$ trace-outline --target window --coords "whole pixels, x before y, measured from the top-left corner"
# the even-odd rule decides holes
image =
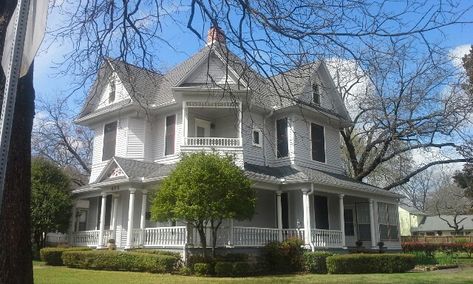
[[[353,209],[344,209],[344,220],[345,236],[353,236],[355,235],[354,218]]]
[[[325,163],[325,150],[324,127],[316,124],[311,123],[311,138],[312,148],[311,146],[312,152],[312,160],[313,160]]]
[[[116,141],[117,131],[117,121],[116,121],[109,123],[104,126],[103,152],[102,159],[103,161],[111,159],[115,154]]]
[[[319,85],[316,83],[315,82],[312,86],[312,102],[315,104],[320,105],[320,94]]]
[[[329,222],[327,196],[322,196],[314,195],[314,205],[315,209],[314,211],[316,227],[318,229],[329,229]]]
[[[357,229],[358,235],[358,239],[364,241],[369,241],[371,240],[371,236],[370,219],[369,203],[356,203],[355,205],[356,211]]]
[[[286,157],[288,156],[288,137],[287,128],[288,124],[287,118],[282,118],[284,119],[278,119],[276,122],[276,129],[277,149],[277,158]]]
[[[108,100],[109,104],[114,102],[115,101],[116,91],[116,85],[114,81],[112,80],[110,83],[110,87]]]
[[[174,115],[166,117],[165,142],[165,155],[170,155],[174,154],[175,150],[175,125],[176,117],[177,116]]]
[[[261,130],[257,129],[254,129],[253,132],[252,137],[253,141],[253,145],[256,146],[261,147],[262,145],[262,134]]]
[[[379,202],[378,205],[378,217],[379,229],[380,237],[381,241],[398,240],[398,219],[397,206],[394,204],[390,204]]]

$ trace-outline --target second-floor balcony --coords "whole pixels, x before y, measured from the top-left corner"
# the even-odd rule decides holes
[[[199,104],[195,102],[187,102],[184,107],[185,114],[184,117],[184,140],[180,150],[187,152],[201,150],[222,150],[237,151],[241,150],[242,145],[241,132],[241,109],[239,103],[214,103],[210,105],[205,103]]]

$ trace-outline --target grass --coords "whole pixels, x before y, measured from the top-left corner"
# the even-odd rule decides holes
[[[191,283],[268,283],[274,284],[277,283],[473,283],[473,268],[469,267],[455,270],[447,270],[432,272],[415,272],[399,274],[381,274],[347,275],[320,275],[308,274],[239,278],[194,277],[163,274],[156,274],[132,272],[124,272],[102,271],[73,269],[64,267],[55,267],[47,266],[39,262],[34,262],[34,277],[35,283],[46,283],[50,284],[63,283],[73,284],[88,283],[112,284],[123,283],[138,283],[142,284],[153,283],[178,283],[182,284]]]

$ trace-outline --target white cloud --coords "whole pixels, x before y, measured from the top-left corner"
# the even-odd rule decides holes
[[[454,65],[457,67],[462,68],[462,59],[469,51],[471,47],[471,45],[469,44],[463,44],[465,45],[460,45],[452,49],[449,53]]]

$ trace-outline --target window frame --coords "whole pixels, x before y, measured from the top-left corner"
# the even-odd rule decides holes
[[[310,122],[309,130],[310,140],[310,152],[311,160],[315,162],[326,164],[327,164],[327,157],[326,144],[327,146],[326,139],[326,127],[320,124],[314,122]],[[312,125],[316,125],[322,127],[323,139],[323,143],[324,161],[321,161],[314,159],[313,152],[312,130]]]
[[[321,105],[321,98],[320,85],[316,82],[315,81],[312,85],[312,99],[311,103],[312,103],[319,106]]]
[[[275,119],[275,132],[276,148],[275,146],[276,154],[275,152],[276,159],[284,159],[289,157],[289,130],[288,132],[289,124],[289,118],[287,117],[282,117],[278,119]],[[279,156],[278,137],[278,121],[280,120],[286,120],[286,129],[285,127],[286,135],[285,133],[286,139],[286,145],[287,151],[286,155],[282,156]]]
[[[253,128],[252,133],[252,145],[258,147],[262,148],[262,133],[261,129],[257,128]],[[255,133],[258,133],[258,143],[255,143]]]
[[[102,161],[107,161],[111,159],[115,156],[116,152],[117,139],[118,131],[118,120],[113,121],[108,123],[105,123],[103,127],[102,148]],[[105,132],[108,125],[110,125],[111,124],[115,124],[115,138],[113,150],[113,154],[109,157],[105,159],[104,157],[105,152],[104,154],[106,144],[109,145],[109,143],[106,143],[105,138],[106,140],[106,132]]]
[[[110,89],[108,93],[108,104],[111,104],[115,102],[116,100],[116,83],[114,79],[110,80]],[[113,99],[110,98],[112,98],[111,94],[113,93]]]
[[[399,217],[398,208],[396,204],[389,203],[385,202],[377,202],[377,214],[378,218],[377,222],[380,241],[398,241],[400,232],[399,223]],[[387,234],[388,238],[383,238],[382,229],[381,231],[381,226],[387,226],[388,228]],[[396,236],[393,238],[391,238],[390,233],[391,227],[395,227]],[[381,212],[383,208],[381,207],[385,207],[385,215],[382,215]],[[391,205],[391,210],[394,216],[390,216],[390,212],[389,208]],[[394,223],[390,222],[393,221]]]
[[[177,114],[173,113],[175,114],[166,115],[164,121],[164,141],[163,156],[171,156],[176,154],[176,138],[177,118]],[[168,128],[167,121],[169,117],[173,117],[174,115],[174,125],[173,123],[174,129],[174,142],[173,152],[167,154],[166,149],[167,151],[167,146]]]

